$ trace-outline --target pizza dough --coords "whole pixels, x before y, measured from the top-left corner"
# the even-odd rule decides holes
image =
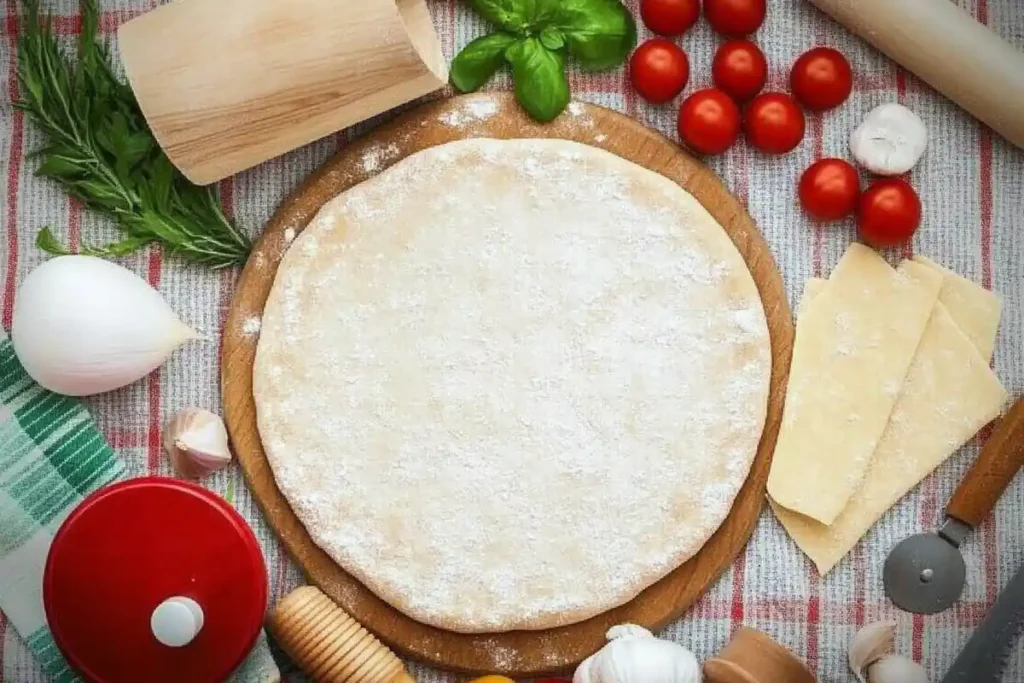
[[[984,348],[992,348],[996,328],[988,318],[979,318],[973,310],[965,317],[954,318],[941,294],[926,327],[886,429],[869,466],[862,485],[832,524],[827,526],[785,508],[770,500],[774,512],[792,538],[824,575],[842,559],[886,511],[989,422],[998,416],[1008,394],[971,340],[978,339]],[[988,291],[966,280],[969,287],[957,280],[958,276],[929,262],[929,266],[944,274],[942,293],[950,292],[949,281],[959,290],[961,300],[988,299]],[[823,280],[808,280],[801,306],[801,315],[817,303],[816,298],[827,283]]]
[[[766,317],[752,277],[726,233],[693,197],[668,179],[598,149],[557,140],[466,140],[424,150],[327,203],[285,255],[266,305],[254,369],[254,389],[259,429],[277,484],[318,546],[391,605],[421,621],[463,633],[540,629],[579,621],[628,601],[696,553],[725,519],[755,456],[766,414],[771,359]]]
[[[861,483],[884,430],[942,285],[942,276],[926,266],[908,261],[895,270],[870,248],[854,243],[839,262],[821,296],[802,315],[796,333],[791,371],[782,424],[768,482],[768,493],[777,504],[826,524],[832,524]]]

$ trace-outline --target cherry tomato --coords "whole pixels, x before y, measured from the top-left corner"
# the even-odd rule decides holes
[[[764,21],[766,13],[766,0],[704,0],[704,14],[711,26],[720,34],[730,36],[744,36],[756,31]]]
[[[860,234],[868,243],[876,247],[886,247],[898,245],[908,240],[914,233],[920,224],[922,213],[921,202],[916,192],[906,181],[896,178],[885,178],[873,182],[860,198],[858,209],[858,226]]]
[[[667,36],[677,36],[683,34],[696,23],[699,17],[700,9],[699,0],[641,0],[640,11],[643,22],[652,32]]]
[[[713,80],[716,86],[740,102],[751,99],[763,88],[767,77],[767,63],[763,53],[754,43],[746,40],[728,40],[718,48],[713,61],[712,68]]]
[[[689,64],[686,54],[678,45],[664,38],[652,38],[639,46],[634,52],[630,60],[629,67],[630,78],[634,88],[639,94],[651,103],[662,103],[670,100],[680,93],[685,86],[689,76]]]
[[[747,108],[744,119],[744,126],[748,140],[756,148],[764,152],[774,154],[782,154],[790,151],[798,145],[804,136],[805,125],[802,110],[790,96],[780,93],[763,93],[754,98]]]
[[[835,49],[826,47],[816,47],[806,52],[797,59],[791,71],[791,89],[796,99],[809,109],[816,110],[827,110],[838,106],[844,102],[852,91],[853,77],[850,65],[846,58]]]
[[[687,97],[680,108],[678,120],[678,131],[681,139],[692,149],[698,153],[710,155],[722,153],[734,144],[740,132],[740,115],[737,105],[725,92],[712,88],[697,91]]]
[[[814,218],[823,221],[830,221],[842,218],[854,212],[860,193],[860,178],[854,166],[844,160],[833,158],[825,158],[814,163],[804,171],[799,181],[798,192],[800,201],[805,211]]]

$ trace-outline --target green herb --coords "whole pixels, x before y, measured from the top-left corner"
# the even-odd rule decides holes
[[[564,70],[565,55],[569,54],[587,70],[601,70],[615,67],[623,62],[636,43],[637,36],[635,20],[620,0],[466,0],[478,13],[499,27],[498,31],[472,41],[452,60],[451,81],[459,91],[472,92],[483,86],[505,62],[511,63],[517,101],[536,119],[547,122],[559,115],[569,101],[569,92]]]
[[[25,0],[26,16],[18,46],[18,77],[23,95],[16,104],[45,134],[48,143],[34,154],[43,160],[36,174],[53,180],[87,207],[114,218],[123,234],[122,240],[100,247],[83,247],[82,253],[107,257],[126,255],[155,242],[187,260],[219,268],[245,263],[251,243],[225,218],[213,189],[192,185],[168,160],[151,133],[130,88],[114,74],[106,45],[97,41],[98,9],[96,0],[83,0],[77,62],[72,64],[58,46],[51,29],[51,18],[39,16],[38,0]],[[37,235],[36,246],[52,254],[69,253],[47,227]]]
[[[514,43],[505,54],[512,67],[517,99],[532,117],[541,121],[550,121],[562,112],[570,100],[570,94],[564,71],[564,58],[561,52],[548,49],[539,38],[527,38]]]

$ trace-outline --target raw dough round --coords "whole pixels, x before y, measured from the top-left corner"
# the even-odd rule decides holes
[[[693,197],[668,179],[601,150],[563,140],[458,141],[417,153],[327,203],[285,254],[266,305],[255,364],[254,389],[260,433],[278,485],[315,542],[346,570],[395,607],[424,623],[463,633],[539,629],[577,622],[628,601],[695,554],[723,522],[755,456],[766,413],[771,357],[765,314],[753,279],[727,234]]]

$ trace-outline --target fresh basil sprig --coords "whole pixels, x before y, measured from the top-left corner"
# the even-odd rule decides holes
[[[637,35],[635,20],[620,0],[466,0],[479,14],[499,27],[498,31],[473,40],[454,59],[449,73],[453,84],[461,92],[471,92],[481,88],[505,62],[511,65],[517,100],[534,119],[549,122],[563,111],[570,98],[564,67],[566,54],[571,55],[586,70],[600,70],[612,68],[622,63],[636,43]]]

